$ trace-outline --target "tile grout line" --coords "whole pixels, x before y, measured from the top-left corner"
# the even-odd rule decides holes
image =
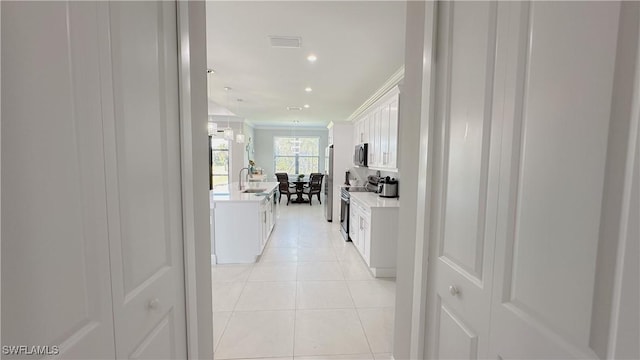
[[[244,284],[239,296],[235,303],[233,308],[230,312],[229,316],[226,321],[217,343],[214,343],[214,355],[222,341],[223,337],[230,322],[235,312],[235,308],[237,305],[237,303],[242,295],[246,286],[248,279],[250,275],[253,270],[255,264],[252,264],[248,267],[252,270],[249,272],[249,276],[243,281]],[[213,314],[215,318],[215,310],[212,305]],[[216,282],[212,282],[212,287],[213,287]],[[215,337],[214,340],[215,342]],[[215,359],[215,354],[214,357]]]
[[[239,296],[237,300],[236,300],[228,318],[223,329],[217,344],[214,344],[214,354],[219,346],[222,342],[224,335],[226,332],[228,326],[235,313],[235,309],[245,288],[247,283],[246,279],[243,283],[243,286]],[[214,310],[214,314],[215,316],[215,312]],[[214,357],[215,359],[215,354]]]
[[[291,355],[292,359],[295,359],[296,333],[297,317],[298,286],[298,280],[299,268],[298,266],[299,262],[298,251],[296,247],[296,275],[295,277],[296,289],[294,301],[293,324],[293,329],[292,348]],[[300,229],[299,222],[296,222],[297,228],[298,226],[296,239],[295,240],[297,246],[300,240]]]
[[[353,303],[356,314],[357,317],[366,340],[370,353],[372,359],[375,359],[370,341],[363,324],[358,309],[358,307],[353,296],[352,292],[343,270],[342,266],[340,266],[340,270],[343,274],[344,279],[349,295],[350,296]]]
[[[366,340],[372,358],[375,358],[371,344],[371,343],[365,329],[360,316],[359,310],[352,293],[348,281],[347,283],[347,288],[350,295],[354,304],[355,309],[357,317]]]

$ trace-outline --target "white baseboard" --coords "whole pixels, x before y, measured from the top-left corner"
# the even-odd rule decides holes
[[[212,266],[217,264],[216,256],[215,254],[211,254],[211,264]]]
[[[395,278],[396,276],[396,268],[370,268],[373,275],[377,278]]]

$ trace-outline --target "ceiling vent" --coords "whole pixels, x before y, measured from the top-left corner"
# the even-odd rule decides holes
[[[269,36],[271,46],[275,48],[301,48],[301,37],[289,36]]]
[[[296,106],[291,106],[287,107],[287,110],[292,111],[301,111],[302,109],[302,107]]]

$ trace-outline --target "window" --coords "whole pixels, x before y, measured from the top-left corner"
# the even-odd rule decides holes
[[[211,141],[211,158],[210,162],[211,170],[211,188],[223,185],[228,185],[229,181],[229,141],[223,138],[210,137]]]
[[[275,172],[285,172],[289,174],[307,174],[319,172],[319,137],[274,137],[274,166]]]

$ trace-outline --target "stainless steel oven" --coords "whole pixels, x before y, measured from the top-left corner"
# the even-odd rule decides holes
[[[349,241],[349,218],[350,196],[349,191],[345,188],[341,188],[341,200],[340,223],[340,231],[345,241]]]
[[[340,231],[342,234],[345,241],[350,241],[349,235],[350,223],[349,225],[350,211],[350,192],[361,192],[374,191],[366,186],[356,186],[346,187],[346,186],[341,188],[341,200],[340,223]]]

